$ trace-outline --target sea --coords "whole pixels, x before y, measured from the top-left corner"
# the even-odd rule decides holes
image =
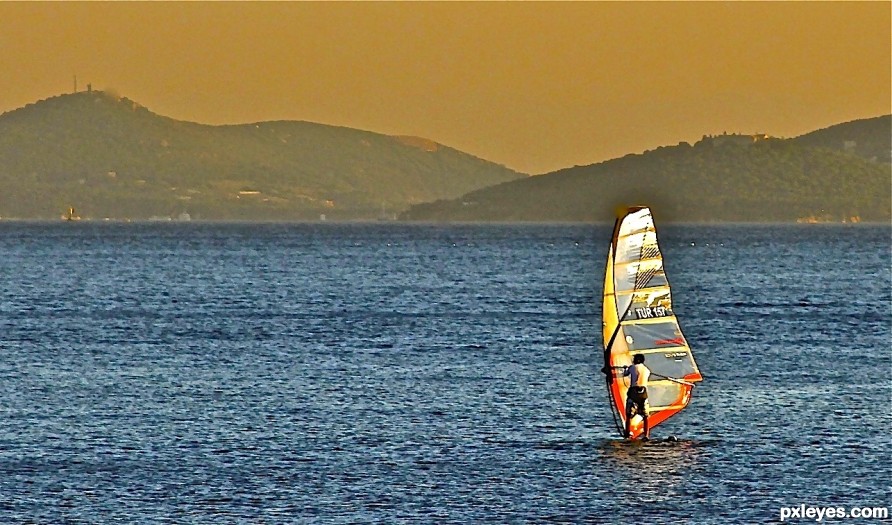
[[[0,523],[146,524],[287,523],[639,523],[646,524],[811,523],[806,508],[889,508],[892,504],[892,230],[889,225],[657,225],[676,312],[703,375],[686,410],[653,430],[651,443],[624,442],[613,427],[601,365],[601,300],[604,266],[612,225],[503,225],[118,223],[2,222],[0,236]],[[843,522],[889,522],[876,518]]]

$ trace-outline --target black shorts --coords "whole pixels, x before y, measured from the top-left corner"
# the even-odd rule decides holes
[[[647,401],[648,396],[646,387],[638,386],[630,386],[627,391],[627,396],[626,409],[628,414],[633,408],[635,414],[646,416],[649,407]]]

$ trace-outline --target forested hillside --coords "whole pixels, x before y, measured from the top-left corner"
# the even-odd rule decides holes
[[[693,145],[684,143],[589,166],[576,167],[471,192],[460,198],[415,206],[403,216],[406,220],[461,221],[611,221],[616,207],[632,204],[646,204],[653,207],[663,220],[690,221],[889,221],[892,196],[892,174],[889,163],[859,155],[847,139],[862,144],[890,144],[889,130],[870,119],[864,132],[855,122],[820,145],[808,145],[818,141],[818,136],[800,139],[777,139],[761,136],[733,135],[705,138]],[[889,116],[878,121],[889,123]]]
[[[265,122],[230,126],[210,126],[165,118],[128,99],[94,91],[55,97],[0,115],[0,218],[57,218],[71,206],[84,218],[140,219],[188,214],[193,218],[216,220],[317,220],[322,214],[331,219],[373,219],[389,217],[415,203],[455,197],[482,187],[526,176],[428,140],[412,137],[393,137],[360,130],[298,121]]]

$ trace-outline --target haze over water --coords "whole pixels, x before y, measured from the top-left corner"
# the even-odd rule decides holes
[[[0,323],[0,522],[143,523],[298,522],[619,522],[753,523],[777,520],[782,505],[889,506],[889,377],[860,373],[864,366],[889,371],[891,324],[889,226],[666,226],[659,230],[676,311],[705,378],[688,409],[653,432],[656,437],[679,436],[679,443],[624,444],[613,433],[600,366],[600,294],[610,226],[481,226],[0,223]]]

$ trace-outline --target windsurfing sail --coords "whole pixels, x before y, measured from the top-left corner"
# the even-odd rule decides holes
[[[664,270],[663,259],[650,209],[646,207],[632,207],[622,211],[615,224],[607,259],[603,297],[603,326],[604,358],[608,392],[616,426],[620,433],[624,433],[626,395],[630,378],[622,376],[622,370],[613,367],[630,366],[634,355],[645,354],[645,364],[652,372],[648,385],[648,426],[652,429],[685,408],[689,403],[694,383],[703,379],[673,311],[670,286]],[[643,432],[642,418],[635,414],[630,423],[630,437],[634,439]]]

